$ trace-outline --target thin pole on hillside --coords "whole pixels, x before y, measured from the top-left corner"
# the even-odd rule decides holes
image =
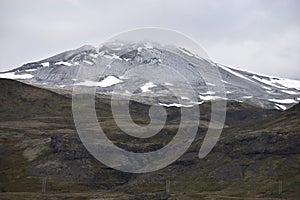
[[[282,181],[279,181],[278,187],[279,195],[283,194],[282,193]]]
[[[47,181],[47,177],[44,177],[42,180],[42,193],[46,193],[46,187]]]
[[[166,198],[168,199],[169,198],[170,190],[170,179],[167,178],[166,181]]]

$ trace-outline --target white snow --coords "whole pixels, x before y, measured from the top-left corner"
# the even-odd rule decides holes
[[[111,59],[117,59],[122,60],[119,56],[115,54],[110,54],[112,55],[108,54],[105,54],[104,57]]]
[[[90,87],[96,86],[100,86],[100,83],[99,82],[91,81],[83,81],[85,82],[76,83],[73,85],[87,86],[92,86]]]
[[[164,84],[167,86],[173,86],[173,84],[171,83],[165,82]]]
[[[283,104],[287,104],[298,103],[296,100],[292,99],[269,99],[269,101],[270,101]]]
[[[96,52],[99,54],[101,52],[103,52],[99,50],[103,47],[103,45],[99,45],[101,46],[96,48]]]
[[[141,52],[142,50],[141,46],[140,48],[139,46],[137,49],[138,52]]]
[[[40,64],[44,67],[49,67],[49,62],[45,62]]]
[[[203,95],[211,95],[215,94],[215,92],[209,91],[208,91],[204,93],[200,93]]]
[[[283,78],[273,77],[261,74],[256,73],[246,70],[241,70],[241,69],[230,66],[231,69],[234,69],[238,71],[254,74],[262,76],[268,78],[266,79],[263,79],[258,77],[254,75],[254,76],[251,77],[257,80],[271,86],[283,89],[288,88],[293,88],[299,90],[300,90],[300,80],[285,79]],[[219,64],[217,65],[220,67],[221,67],[226,70],[225,68],[227,68],[227,69],[229,68],[223,65]],[[265,88],[265,89],[269,90],[271,89],[267,88],[269,89]],[[269,80],[267,80],[269,78],[271,79]],[[283,88],[284,86],[286,88]],[[281,87],[282,85],[283,87]]]
[[[89,65],[93,65],[93,62],[86,60],[83,61],[83,62]]]
[[[280,109],[278,110],[286,110],[288,108],[286,106],[278,104],[274,104],[277,106],[275,107]]]
[[[249,99],[254,97],[252,96],[244,96],[241,98],[245,99]]]
[[[58,62],[56,62],[55,65],[59,65],[72,66],[72,64],[68,62],[60,61]]]
[[[214,84],[210,83],[206,83],[206,85],[211,86],[217,86]]]
[[[75,85],[90,86],[107,87],[123,82],[121,80],[113,76],[109,76],[103,80],[99,82],[93,81],[86,81],[78,83],[75,84]]]
[[[29,72],[30,72],[38,70],[36,69],[28,69],[24,71]]]
[[[191,99],[185,96],[181,96],[181,99],[184,100],[188,100]]]
[[[153,46],[150,42],[146,42],[144,45],[146,49],[152,49],[153,47]]]
[[[281,78],[271,78],[271,83],[279,84],[283,86],[283,87],[290,88],[294,88],[298,90],[300,90],[300,81],[298,80],[285,79]]]
[[[285,90],[282,90],[282,92],[293,95],[299,95],[300,93],[298,92]]]
[[[286,88],[284,87],[282,87],[276,84],[275,84],[272,82],[265,79],[260,78],[254,75],[253,77],[252,75],[252,78],[267,85],[269,85],[277,88],[284,89]]]
[[[218,96],[205,96],[199,95],[199,98],[205,101],[215,100],[220,99],[225,99],[227,98],[223,98]]]
[[[90,53],[92,54],[88,54],[93,58],[96,58],[100,55],[96,54]]]
[[[153,84],[153,82],[149,82],[144,85],[145,86],[140,87],[143,93],[144,92],[150,92],[150,90],[149,89],[154,87],[157,85]]]
[[[111,49],[115,51],[119,51],[123,49],[119,47],[110,47]]]
[[[7,72],[9,73],[0,74],[0,78],[15,79],[29,79],[34,77],[33,75],[29,74],[16,74],[13,72]]]
[[[200,105],[204,103],[204,101],[200,101],[198,102],[190,102],[194,104]]]
[[[123,60],[125,60],[127,62],[131,60],[131,58],[123,58]]]
[[[101,86],[102,87],[106,87],[114,85],[122,82],[122,81],[114,76],[108,76],[108,77],[100,82]]]
[[[191,53],[187,50],[183,48],[179,48],[181,47],[177,48],[183,53],[189,56],[194,57],[194,54]]]
[[[224,83],[229,84],[227,81],[223,80],[221,81]]]
[[[98,56],[103,56],[105,53],[105,51],[99,51],[101,52],[98,51],[96,52],[100,55]]]
[[[269,87],[263,86],[264,89],[269,90],[273,90]]]
[[[185,105],[177,103],[168,104],[162,103],[160,103],[158,104],[166,107],[193,107],[193,105]]]
[[[234,75],[243,79],[250,81],[251,82],[255,82],[250,79],[236,72],[225,66],[218,64],[217,65],[217,66]]]
[[[299,80],[295,80],[279,78],[270,78],[270,80],[260,78],[254,75],[253,77],[254,79],[259,81],[263,83],[280,89],[293,88],[299,90],[300,90],[300,82]],[[290,94],[294,93],[295,94],[293,91],[289,91],[291,92],[284,90],[286,91],[282,91]],[[299,93],[295,93],[297,94]]]
[[[193,107],[195,105],[200,105],[204,103],[204,101],[199,101],[201,102],[189,102],[192,104],[188,105],[184,105],[179,103],[174,103],[168,104],[164,103],[160,103],[158,104],[166,107]]]

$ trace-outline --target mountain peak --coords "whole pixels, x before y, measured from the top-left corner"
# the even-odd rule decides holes
[[[151,96],[155,95],[166,96],[170,95],[167,91],[167,87],[179,87],[187,83],[181,83],[177,77],[161,71],[163,66],[169,66],[187,79],[199,98],[197,102],[192,103],[187,97],[183,97],[186,104],[181,106],[189,106],[199,104],[204,101],[210,101],[222,98],[217,94],[208,88],[217,86],[212,82],[210,83],[204,80],[195,68],[196,67],[202,72],[209,74],[214,67],[219,71],[224,85],[227,99],[244,102],[261,107],[271,109],[285,110],[296,104],[300,101],[300,81],[264,76],[238,69],[225,66],[204,58],[202,58],[183,47],[169,46],[163,46],[152,42],[126,43],[118,41],[114,41],[103,45],[97,48],[90,45],[85,45],[77,49],[64,52],[40,61],[25,64],[20,67],[5,73],[0,73],[0,78],[8,78],[20,80],[27,83],[42,86],[50,86],[56,88],[72,88],[75,84],[84,86],[84,82],[92,80],[77,80],[77,74],[80,66],[84,64],[93,66],[95,61],[100,59],[110,59],[111,63],[100,77],[92,83],[91,82],[85,87],[97,86],[97,90],[101,92],[112,92],[115,84],[127,91],[128,85],[134,86],[140,84],[140,89],[135,91],[135,94]],[[146,81],[148,75],[146,71],[135,76],[125,77],[133,68],[143,65],[157,69],[156,79]],[[116,81],[112,84],[100,84],[108,77]],[[166,105],[181,105],[176,102],[156,102]],[[166,77],[169,79],[163,83],[157,81]],[[147,90],[143,90],[143,86],[152,84]]]

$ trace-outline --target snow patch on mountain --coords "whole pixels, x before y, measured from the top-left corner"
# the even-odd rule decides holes
[[[183,96],[181,96],[181,99],[184,100],[189,100],[190,98]]]
[[[274,106],[280,110],[286,110],[288,108],[286,106],[278,104],[274,104],[276,105]]]
[[[282,90],[282,92],[293,95],[299,95],[300,93],[300,92],[298,92],[287,90]]]
[[[222,97],[216,96],[210,96],[212,95],[207,96],[199,95],[199,98],[202,100],[207,101],[218,100],[223,99],[227,99]]]
[[[192,107],[195,105],[185,105],[177,103],[166,104],[164,103],[160,103],[158,104],[166,107]]]
[[[7,72],[9,73],[4,73],[0,74],[0,78],[13,79],[29,79],[34,77],[33,75],[29,74],[15,74],[15,72]]]
[[[153,44],[150,42],[146,42],[144,45],[146,49],[152,49],[153,48]]]
[[[210,83],[206,83],[206,85],[211,86],[217,86],[214,84]]]
[[[300,90],[300,81],[298,80],[285,79],[281,78],[272,78],[271,81],[272,83],[279,84],[287,88],[294,88],[298,90]]]
[[[28,69],[24,71],[29,72],[30,72],[38,70],[36,69]]]
[[[243,79],[247,80],[251,82],[252,82],[254,81],[244,76],[239,73],[238,73],[223,65],[219,64],[217,64],[217,66],[234,75]]]
[[[108,77],[99,82],[93,81],[86,81],[78,83],[75,83],[75,85],[84,86],[89,86],[96,87],[94,86],[103,87],[108,87],[122,82],[123,81],[113,76],[108,76]]]
[[[258,81],[267,85],[282,89],[286,89],[286,87],[283,87],[276,84],[270,80],[268,80],[260,78],[259,77],[254,75],[253,77],[252,75],[252,78]]]
[[[246,99],[250,99],[254,97],[252,96],[244,96],[241,98]]]
[[[200,93],[203,95],[214,95],[216,93],[212,91],[208,91],[204,93]]]
[[[105,57],[109,59],[115,59],[122,60],[118,55],[114,54],[104,54],[104,58]]]
[[[72,66],[73,64],[68,62],[60,61],[58,62],[56,62],[55,65],[59,65]]]
[[[49,65],[49,62],[45,62],[40,64],[44,67],[49,67],[50,63]]]
[[[171,83],[165,82],[164,84],[167,86],[175,86]]]
[[[93,62],[86,60],[85,60],[82,62],[89,65],[93,65]]]
[[[270,101],[283,104],[288,104],[297,103],[299,102],[293,99],[269,99],[269,101]]]
[[[143,93],[144,92],[152,92],[148,89],[158,86],[156,85],[152,82],[149,82],[147,83],[141,87],[140,87]]]

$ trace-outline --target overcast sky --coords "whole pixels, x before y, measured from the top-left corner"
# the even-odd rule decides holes
[[[0,71],[8,70],[29,62],[42,59],[69,49],[74,49],[86,44],[98,45],[115,34],[135,28],[144,27],[160,27],[176,30],[192,38],[202,45],[212,59],[216,62],[264,74],[289,78],[300,79],[300,1],[296,0],[212,0],[205,1],[197,0],[111,0],[104,1],[89,0],[38,0],[34,1],[28,0],[0,0]]]

